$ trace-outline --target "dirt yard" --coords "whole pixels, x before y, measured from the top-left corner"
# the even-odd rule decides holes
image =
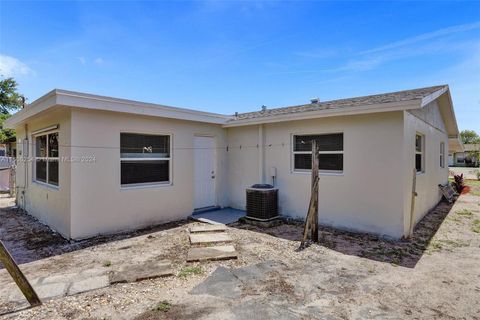
[[[194,222],[184,221],[131,233],[70,243],[29,217],[7,208],[0,210],[0,237],[15,256],[28,278],[56,275],[102,268],[112,271],[126,264],[139,264],[146,261],[170,259],[176,276],[131,283],[117,284],[101,289],[66,297],[51,299],[38,308],[28,308],[26,303],[7,301],[8,290],[16,290],[6,270],[0,270],[0,314],[6,319],[285,319],[480,319],[480,182],[470,181],[469,193],[463,194],[453,206],[442,203],[422,220],[411,240],[393,242],[369,235],[362,235],[321,228],[321,245],[313,245],[302,251],[297,251],[302,227],[294,222],[267,229],[236,223],[227,230],[239,253],[239,260],[234,260],[187,264],[185,260],[189,246],[186,228]],[[0,203],[7,207],[10,200],[1,198]]]

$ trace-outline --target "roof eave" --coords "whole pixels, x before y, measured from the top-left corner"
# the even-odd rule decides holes
[[[224,124],[233,117],[218,114],[167,106],[128,100],[100,96],[63,90],[55,89],[31,103],[25,108],[16,113],[5,122],[5,127],[13,129],[37,114],[55,106],[75,107],[87,109],[118,112],[134,114],[169,118],[181,120],[194,121],[215,124]]]
[[[20,125],[26,120],[34,116],[39,113],[48,109],[56,105],[57,99],[57,89],[54,89],[36,100],[11,116],[4,122],[4,126],[10,129],[14,129]]]
[[[464,146],[459,136],[450,136],[448,137],[449,139],[449,152],[463,152],[465,151]]]

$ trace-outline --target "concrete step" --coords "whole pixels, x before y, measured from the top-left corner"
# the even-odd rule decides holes
[[[233,245],[227,245],[225,246],[218,246],[206,247],[190,248],[187,255],[187,262],[199,261],[216,260],[237,259],[238,255]]]
[[[190,231],[190,233],[195,233],[214,232],[222,232],[226,230],[228,228],[224,225],[220,224],[211,225],[213,224],[202,224],[204,225],[193,226],[189,229]]]
[[[194,233],[189,235],[191,244],[205,244],[223,242],[230,242],[232,241],[231,237],[227,234],[223,232],[220,233],[216,232],[210,232],[208,233]]]

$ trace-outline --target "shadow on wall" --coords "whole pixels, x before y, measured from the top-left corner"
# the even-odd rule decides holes
[[[401,266],[410,268],[414,268],[417,263],[428,248],[431,240],[452,208],[453,204],[442,201],[432,210],[417,224],[413,235],[410,239],[394,240],[386,239],[376,235],[361,233],[355,233],[336,229],[329,227],[321,226],[319,231],[320,235],[320,241],[319,245],[345,254],[371,259],[377,261],[390,263]],[[265,228],[242,223],[236,223],[230,226],[268,234],[289,240],[298,241],[302,238],[303,232],[303,222],[292,222],[290,221],[275,227]]]
[[[103,235],[77,241],[64,239],[59,233],[55,232],[21,209],[10,207],[0,209],[0,238],[3,242],[18,264],[26,263],[62,254],[79,250],[101,244],[135,237],[178,227],[189,222],[186,220],[182,220],[132,231],[110,235]],[[4,266],[0,263],[0,270]]]

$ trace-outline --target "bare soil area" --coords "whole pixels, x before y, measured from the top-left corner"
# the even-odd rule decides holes
[[[480,319],[480,182],[469,181],[469,194],[463,194],[453,206],[442,202],[419,223],[411,240],[391,241],[369,235],[352,233],[321,227],[321,243],[312,245],[302,251],[297,251],[303,226],[294,222],[270,228],[261,228],[238,223],[231,225],[226,232],[232,237],[240,258],[235,260],[195,263],[185,263],[189,243],[186,228],[196,223],[186,221],[155,227],[137,232],[70,243],[25,214],[7,208],[0,211],[0,237],[15,256],[28,278],[63,274],[96,268],[116,269],[126,264],[141,263],[145,261],[171,259],[175,272],[175,276],[132,283],[116,284],[106,288],[48,301],[38,308],[27,308],[27,304],[3,300],[2,290],[13,283],[5,269],[0,270],[0,314],[7,319],[278,319]]]

